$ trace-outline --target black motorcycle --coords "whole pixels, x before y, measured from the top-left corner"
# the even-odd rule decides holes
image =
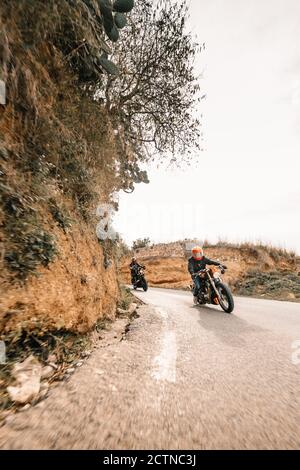
[[[134,277],[133,287],[135,291],[137,288],[141,288],[146,292],[148,289],[148,284],[145,277],[145,268],[144,266],[140,266],[135,270]]]
[[[220,271],[214,271],[211,269],[204,269],[198,272],[195,276],[199,276],[201,280],[201,288],[194,297],[194,305],[203,305],[207,304],[218,305],[227,313],[230,314],[234,309],[234,300],[231,292],[228,286],[222,281],[221,274],[225,274],[225,268],[220,265]],[[194,293],[196,292],[195,283],[192,287]]]

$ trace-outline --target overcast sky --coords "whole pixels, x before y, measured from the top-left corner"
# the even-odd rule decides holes
[[[204,69],[204,77],[200,84],[207,97],[198,113],[203,113],[204,150],[190,169],[177,170],[149,168],[150,185],[138,185],[132,195],[120,194],[120,211],[115,217],[114,226],[128,243],[137,238],[150,237],[153,242],[164,242],[193,237],[214,242],[220,238],[230,241],[254,241],[258,240],[293,249],[300,253],[300,0],[190,0],[190,27],[197,36],[199,42],[206,42],[206,51],[200,55],[197,67],[198,72]]]

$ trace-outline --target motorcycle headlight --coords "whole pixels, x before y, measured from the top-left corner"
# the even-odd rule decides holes
[[[215,279],[219,279],[220,277],[220,273],[219,272],[215,272],[213,275],[213,276]]]

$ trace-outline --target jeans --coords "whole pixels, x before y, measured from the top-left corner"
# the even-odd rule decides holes
[[[194,290],[194,295],[197,295],[201,289],[202,285],[202,284],[201,280],[199,276],[195,276],[193,280],[194,280],[195,287]]]

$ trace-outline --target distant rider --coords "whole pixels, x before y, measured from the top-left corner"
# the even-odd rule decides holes
[[[193,280],[195,284],[194,296],[196,296],[201,289],[201,281],[200,277],[196,275],[199,271],[206,269],[206,265],[224,266],[222,267],[226,269],[226,266],[220,264],[220,262],[212,260],[204,256],[203,247],[197,246],[192,249],[192,255],[188,261],[188,270],[191,275]]]
[[[141,268],[145,269],[145,266],[141,265],[138,263],[136,258],[134,257],[133,257],[129,266],[130,266],[131,274],[131,283],[134,284],[135,284],[138,272],[139,269]]]

